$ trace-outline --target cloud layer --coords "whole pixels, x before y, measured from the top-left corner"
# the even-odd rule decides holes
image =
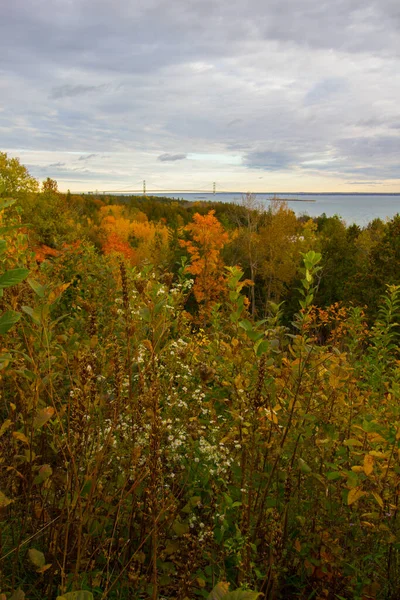
[[[214,180],[220,189],[273,190],[400,190],[400,78],[400,6],[396,0],[319,0],[173,0],[15,0],[3,4],[0,25],[0,149],[19,156],[37,178],[55,177],[63,189],[113,189],[139,186],[144,178],[154,188],[189,187],[211,189]]]

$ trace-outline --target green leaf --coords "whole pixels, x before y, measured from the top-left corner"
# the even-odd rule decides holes
[[[7,245],[7,244],[6,240],[0,240],[0,254],[3,254],[5,252]]]
[[[34,566],[38,568],[42,568],[45,564],[45,557],[43,553],[33,548],[32,548],[28,550],[28,555],[30,560]]]
[[[0,235],[5,234],[3,233],[8,233],[11,231],[17,230],[22,228],[22,227],[26,228],[32,226],[29,224],[19,224],[17,225],[12,225],[8,226],[0,227]]]
[[[29,274],[29,270],[24,268],[16,268],[18,269],[13,269],[6,272],[0,276],[0,287],[1,289],[9,287],[17,284],[21,282],[26,279]]]
[[[34,479],[33,483],[36,485],[41,483],[47,480],[52,474],[52,469],[50,465],[46,464],[41,466],[38,472],[38,474]]]
[[[40,283],[35,280],[31,278],[27,278],[27,282],[33,290],[40,298],[44,298],[45,290],[46,286],[41,285]]]
[[[335,471],[329,473],[328,472],[326,476],[328,480],[334,480],[341,479],[342,477],[340,473],[341,472]]]
[[[33,321],[36,325],[40,325],[41,321],[41,315],[40,310],[31,308],[32,307],[26,306],[22,306],[22,310],[31,317]]]
[[[0,211],[15,204],[16,200],[15,199],[7,198],[5,199],[0,199]]]
[[[198,505],[201,501],[201,497],[199,496],[193,496],[187,503],[183,509],[182,508],[182,512],[189,513],[193,512],[194,508],[198,506]]]
[[[94,600],[94,597],[92,593],[86,590],[79,590],[81,591],[68,592],[61,596],[57,596],[57,600]]]
[[[299,458],[298,461],[299,466],[300,470],[304,473],[311,473],[312,471],[312,470],[306,462],[301,458]]]
[[[181,536],[189,532],[189,526],[187,523],[179,521],[180,520],[175,520],[172,526],[173,531],[176,535]]]
[[[251,331],[253,329],[253,325],[247,320],[243,320],[239,322],[239,326],[241,327],[247,332]]]
[[[267,351],[270,345],[270,342],[267,340],[262,340],[255,344],[256,354],[259,357]]]
[[[21,314],[18,312],[10,310],[3,313],[0,318],[0,334],[3,335],[7,333],[11,328],[15,324],[20,320]]]

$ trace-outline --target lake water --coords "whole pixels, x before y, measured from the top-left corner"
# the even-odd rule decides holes
[[[389,194],[380,195],[374,194],[358,194],[352,195],[336,194],[295,194],[283,193],[276,196],[288,200],[288,206],[298,215],[307,214],[313,217],[324,213],[328,216],[339,215],[348,225],[355,223],[361,226],[366,225],[375,218],[388,219],[400,212],[400,194],[393,195]],[[161,196],[196,201],[215,201],[240,203],[243,195],[240,191],[236,193],[194,193],[156,194]],[[267,207],[274,194],[263,193],[257,193],[255,198]]]

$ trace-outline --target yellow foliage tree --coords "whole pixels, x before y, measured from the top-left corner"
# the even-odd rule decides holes
[[[164,225],[160,223],[156,223],[145,221],[131,221],[132,229],[130,239],[131,243],[135,248],[135,264],[140,265],[146,262],[149,262],[156,265],[160,264],[168,253],[169,247],[169,229]]]
[[[126,258],[134,265],[140,266],[146,262],[158,265],[168,253],[169,242],[169,232],[167,227],[162,224],[157,224],[147,221],[147,217],[141,211],[137,215],[139,220],[132,221],[124,216],[123,207],[114,206],[112,207],[102,207],[100,212],[104,215],[101,222],[100,228],[103,238],[103,250],[106,254],[110,254],[114,253],[121,254]]]
[[[270,300],[279,301],[284,288],[288,284],[293,280],[297,273],[300,257],[300,251],[302,239],[302,232],[298,221],[293,211],[289,209],[287,203],[274,200],[271,204],[271,209],[266,224],[259,231],[262,250],[262,257],[260,271],[265,281],[265,297],[266,305]]]

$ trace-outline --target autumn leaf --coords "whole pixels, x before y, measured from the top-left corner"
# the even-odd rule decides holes
[[[363,468],[366,475],[369,476],[373,473],[374,458],[370,454],[366,454],[364,458],[364,464]]]
[[[379,494],[375,492],[372,492],[372,494],[374,498],[379,505],[382,509],[384,508],[384,504],[383,500]]]
[[[68,283],[62,284],[56,287],[50,292],[48,300],[49,304],[53,304],[63,293],[71,284],[69,281]]]
[[[364,497],[365,493],[361,488],[357,487],[350,490],[348,496],[347,500],[347,504],[350,505],[359,500],[363,495]]]
[[[38,472],[38,474],[34,479],[34,484],[36,484],[41,483],[45,481],[51,476],[53,471],[52,470],[51,466],[47,464],[41,466]]]
[[[2,424],[0,427],[0,438],[5,433],[10,426],[11,426],[12,422],[10,419],[6,419]]]
[[[55,412],[54,408],[52,407],[46,407],[46,408],[39,410],[34,419],[33,423],[33,427],[36,429],[42,427],[45,423],[51,419]]]
[[[213,589],[212,591],[207,598],[207,600],[221,600],[227,593],[229,589],[229,583],[225,582],[219,582]]]
[[[79,590],[81,591],[68,592],[61,596],[57,596],[57,600],[93,600],[93,597],[94,598],[92,593],[86,590]]]
[[[13,432],[12,434],[15,439],[29,445],[29,441],[27,437],[21,432]]]
[[[0,509],[6,507],[14,501],[6,497],[4,493],[0,491]]]
[[[45,564],[45,557],[43,553],[33,548],[32,548],[28,550],[28,555],[30,560],[33,565],[39,569],[41,569]]]

